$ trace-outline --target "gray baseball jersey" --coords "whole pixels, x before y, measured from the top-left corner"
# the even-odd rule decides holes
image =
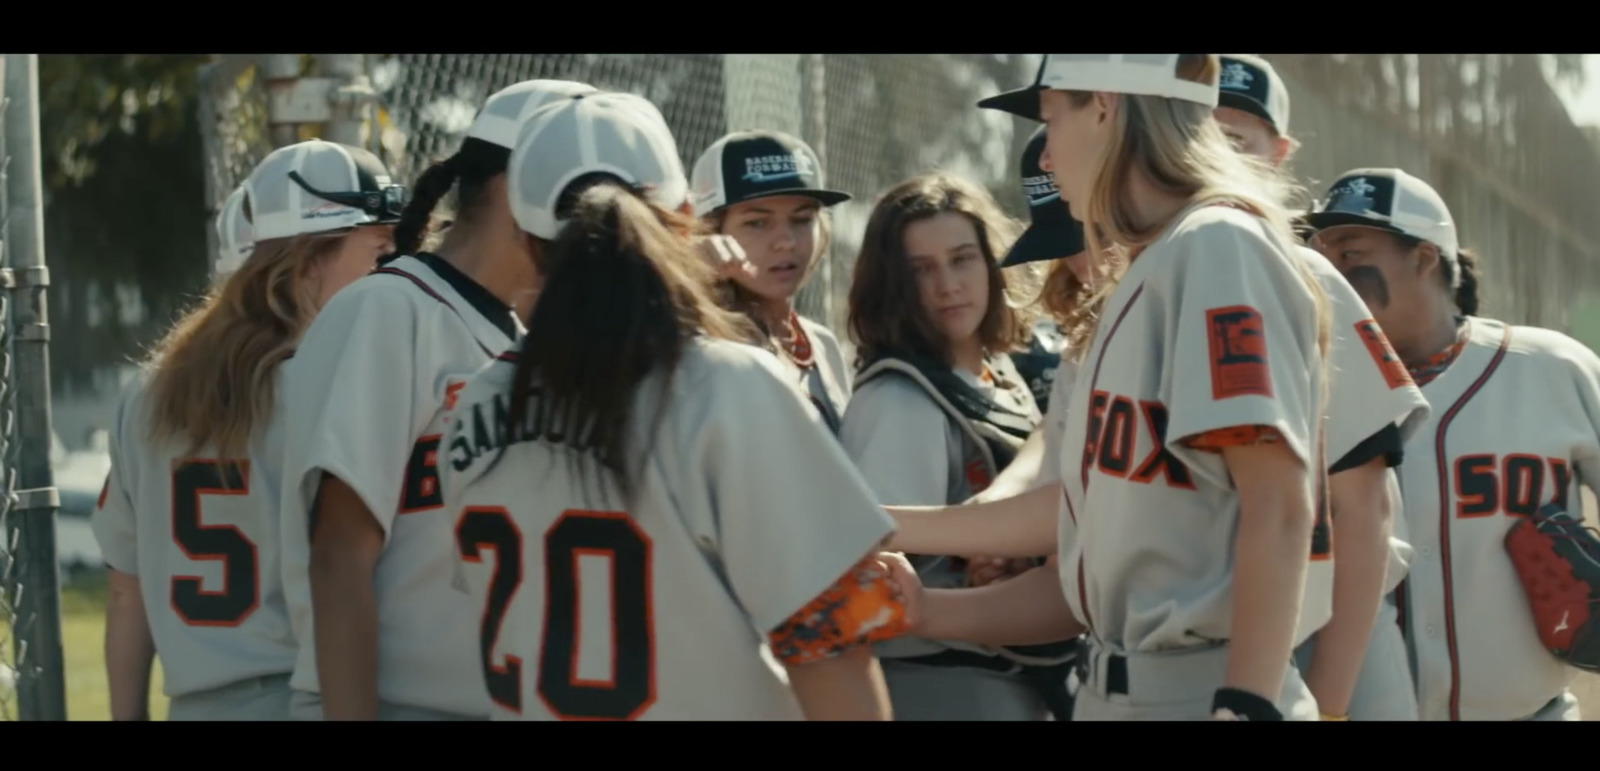
[[[954,407],[941,406],[930,385],[919,385],[920,376],[905,371],[877,374],[887,360],[863,371],[840,432],[840,441],[880,501],[897,505],[945,505],[963,502],[988,486],[1001,469],[978,431],[987,428],[953,416]],[[986,359],[994,378],[987,383],[963,369],[955,372],[963,381],[1001,407],[1023,415],[1036,426],[1041,420],[1031,393],[1006,355]],[[998,649],[955,641],[938,641],[905,636],[877,645],[878,652],[888,659],[934,654],[949,648],[993,655]],[[922,555],[914,559],[923,584],[930,588],[955,588],[966,586],[965,572],[947,558]],[[1008,438],[1014,452],[1023,443],[1023,438]]]
[[[1257,218],[1231,207],[1207,206],[1187,209],[1132,263],[1107,303],[1071,394],[1061,459],[1065,517],[1061,517],[1061,570],[1065,599],[1093,638],[1117,651],[1145,652],[1205,645],[1230,638],[1234,545],[1240,500],[1221,453],[1192,448],[1185,440],[1236,427],[1269,426],[1279,431],[1286,446],[1310,469],[1305,494],[1314,501],[1324,477],[1321,393],[1326,368],[1318,350],[1313,294],[1291,262],[1299,257]],[[1301,642],[1331,616],[1332,586],[1327,519],[1319,514],[1295,642]]]
[[[295,642],[290,630],[279,571],[278,479],[269,460],[281,451],[282,388],[277,389],[279,407],[251,440],[248,457],[225,464],[208,451],[191,455],[179,447],[150,445],[146,383],[142,378],[121,402],[111,434],[111,471],[90,523],[109,567],[136,576],[162,667],[165,694],[171,699],[199,693],[251,678],[289,673],[295,664]],[[278,379],[294,363],[292,359],[279,366]]]
[[[1581,513],[1580,483],[1594,491],[1600,470],[1600,357],[1579,342],[1559,332],[1470,317],[1467,343],[1447,369],[1422,387],[1435,411],[1408,445],[1401,473],[1405,511],[1416,551],[1405,588],[1404,617],[1414,658],[1420,715],[1422,720],[1511,720],[1529,717],[1563,694],[1576,673],[1542,647],[1523,588],[1502,543],[1513,521],[1553,502]]]
[[[882,543],[894,527],[833,437],[810,417],[772,354],[750,346],[702,339],[690,343],[676,371],[657,431],[634,476],[634,502],[623,512],[620,493],[608,478],[601,497],[598,468],[590,464],[585,478],[574,476],[570,449],[543,441],[542,421],[530,416],[527,431],[507,444],[504,429],[515,356],[508,352],[463,389],[441,458],[461,585],[471,599],[475,674],[492,695],[494,719],[799,720],[802,714],[766,638]],[[628,445],[639,452],[661,405],[659,373],[639,388]]]
[[[285,589],[300,653],[292,682],[295,689],[319,693],[309,578],[309,515],[323,472],[339,477],[359,495],[384,531],[385,542],[374,575],[379,622],[378,696],[385,701],[457,714],[487,716],[488,702],[477,666],[475,630],[479,613],[453,591],[452,514],[443,508],[436,465],[448,419],[446,409],[465,380],[511,345],[521,330],[510,309],[441,258],[424,254],[398,259],[342,289],[318,315],[297,352],[295,376],[287,380],[288,414],[284,459],[282,514]]]
[[[799,388],[817,410],[821,419],[831,432],[837,433],[852,390],[849,374],[838,340],[829,329],[805,317],[798,317],[802,328],[812,346],[814,365],[799,374]],[[794,366],[790,363],[780,360],[789,370]]]
[[[1427,418],[1432,407],[1413,381],[1357,292],[1326,257],[1308,248],[1298,246],[1296,250],[1319,280],[1330,302],[1331,336],[1328,355],[1329,389],[1326,416],[1326,461],[1335,465],[1378,431],[1392,424],[1397,428],[1401,441],[1409,440]],[[1404,522],[1396,522],[1390,542],[1390,557],[1385,592],[1393,591],[1404,577],[1410,554]]]

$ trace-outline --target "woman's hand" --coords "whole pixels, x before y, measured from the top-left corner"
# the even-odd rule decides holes
[[[733,237],[722,234],[714,234],[695,239],[696,249],[721,279],[734,279],[739,277],[752,278],[757,277],[757,270],[748,260],[741,246]]]
[[[905,607],[905,619],[909,629],[908,633],[914,633],[923,624],[922,611],[925,590],[915,570],[904,555],[898,552],[886,551],[878,553],[876,558],[879,564],[888,572],[895,589],[895,599]]]

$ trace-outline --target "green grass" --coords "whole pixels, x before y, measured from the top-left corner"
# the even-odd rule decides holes
[[[61,599],[63,650],[65,659],[66,703],[69,721],[105,721],[111,717],[103,648],[105,627],[104,611],[107,592],[106,577],[100,570],[63,571]],[[162,683],[161,666],[157,660],[152,675],[150,713],[152,720],[166,720],[168,701],[161,693]],[[0,660],[9,664],[13,656],[11,636],[5,620],[0,618],[0,643],[5,644]],[[0,711],[0,720],[16,719],[15,694],[5,693],[0,698],[7,703]]]

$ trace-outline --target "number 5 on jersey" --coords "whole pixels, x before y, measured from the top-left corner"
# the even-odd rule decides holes
[[[655,659],[651,588],[651,541],[624,513],[569,510],[564,512],[544,534],[544,613],[536,691],[551,713],[566,720],[635,720],[655,702]],[[482,563],[484,551],[495,551],[495,562],[488,584],[480,636],[480,652],[487,690],[496,704],[521,715],[523,660],[509,652],[501,665],[494,661],[507,613],[523,581],[523,536],[508,511],[499,507],[467,507],[457,521],[456,532],[459,557],[467,563]],[[598,650],[608,653],[604,675],[586,677],[582,665]],[[609,592],[598,595],[584,586],[586,578],[609,586]],[[591,609],[590,604],[600,598],[610,607]],[[596,647],[591,634],[610,637]],[[585,570],[584,560],[606,570]]]
[[[170,604],[177,616],[190,626],[235,627],[248,618],[259,605],[258,557],[256,545],[234,525],[208,525],[204,523],[203,509],[205,496],[246,496],[249,491],[249,460],[223,461],[203,459],[190,459],[174,463],[171,479],[171,532],[173,541],[190,560],[221,562],[223,582],[221,590],[206,590],[202,577],[173,575],[170,580]]]

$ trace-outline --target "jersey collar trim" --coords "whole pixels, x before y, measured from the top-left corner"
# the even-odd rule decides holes
[[[507,339],[514,341],[520,337],[513,315],[513,310],[484,287],[469,277],[440,256],[425,251],[413,255],[453,288],[475,310],[494,326],[506,335]]]

